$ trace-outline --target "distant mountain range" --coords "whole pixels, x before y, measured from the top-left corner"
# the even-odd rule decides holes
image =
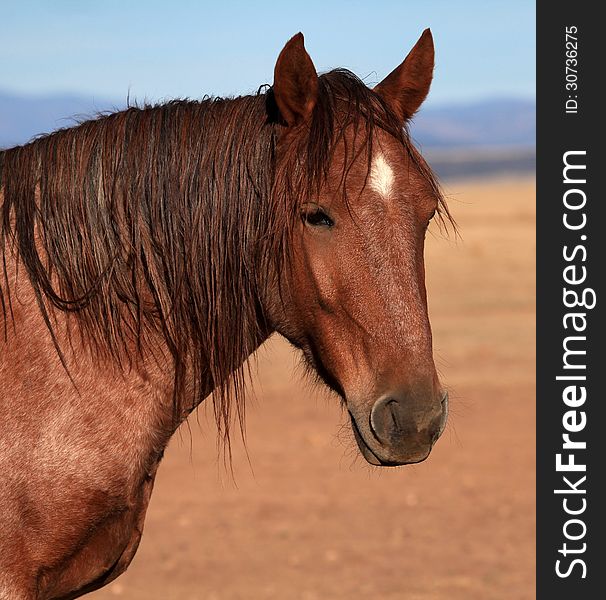
[[[502,98],[469,103],[426,107],[416,116],[411,128],[413,138],[429,156],[436,155],[439,173],[441,164],[449,164],[445,171],[449,177],[453,172],[465,171],[465,157],[473,156],[474,165],[479,159],[482,164],[480,171],[484,172],[494,156],[494,160],[503,168],[503,157],[507,157],[505,169],[533,171],[534,167],[534,152],[536,129],[534,101]],[[25,143],[34,136],[72,125],[78,121],[93,116],[99,112],[117,110],[124,107],[126,103],[83,95],[22,96],[0,91],[0,149]]]
[[[536,105],[534,101],[513,99],[493,99],[464,104],[455,104],[422,109],[415,118],[411,130],[414,139],[425,148],[467,148],[484,146],[495,147],[534,147],[536,139]]]

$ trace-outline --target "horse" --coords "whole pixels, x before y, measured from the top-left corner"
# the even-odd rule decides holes
[[[318,75],[300,33],[286,43],[275,64],[273,84],[250,96],[173,101],[104,114],[0,153],[1,340],[0,345],[0,598],[13,600],[72,599],[104,586],[126,570],[137,550],[154,481],[166,445],[181,422],[204,400],[211,401],[223,445],[228,448],[230,428],[244,423],[249,357],[276,331],[300,351],[311,371],[341,398],[362,456],[374,466],[393,466],[424,461],[445,427],[449,398],[440,383],[433,360],[423,258],[425,234],[432,217],[450,218],[439,184],[409,136],[407,125],[428,94],[435,64],[432,34],[426,29],[403,62],[373,89],[344,68]]]

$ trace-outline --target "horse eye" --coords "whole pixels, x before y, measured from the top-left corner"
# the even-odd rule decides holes
[[[309,225],[315,227],[320,226],[331,227],[334,225],[334,221],[322,210],[319,208],[315,208],[308,211],[305,211],[302,215],[304,222]]]

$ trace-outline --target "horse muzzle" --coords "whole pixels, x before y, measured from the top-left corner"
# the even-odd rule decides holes
[[[379,466],[397,466],[421,462],[428,457],[433,446],[444,430],[448,415],[448,393],[444,391],[438,401],[421,403],[401,395],[387,395],[375,402],[370,411],[369,417],[360,419],[351,408],[350,413],[353,431],[360,450],[365,459],[371,464]]]

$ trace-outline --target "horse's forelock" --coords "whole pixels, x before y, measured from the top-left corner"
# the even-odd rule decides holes
[[[366,160],[368,174],[371,170],[376,130],[385,131],[399,143],[439,202],[439,213],[447,221],[452,222],[439,184],[431,169],[412,143],[407,123],[403,123],[379,95],[375,94],[365,83],[347,69],[336,69],[320,76],[318,99],[310,122],[298,141],[290,145],[291,155],[284,162],[284,171],[280,189],[292,189],[295,204],[315,197],[328,177],[336,149],[344,152],[339,161],[341,169],[335,186],[347,201],[347,179],[354,162],[360,157]]]

